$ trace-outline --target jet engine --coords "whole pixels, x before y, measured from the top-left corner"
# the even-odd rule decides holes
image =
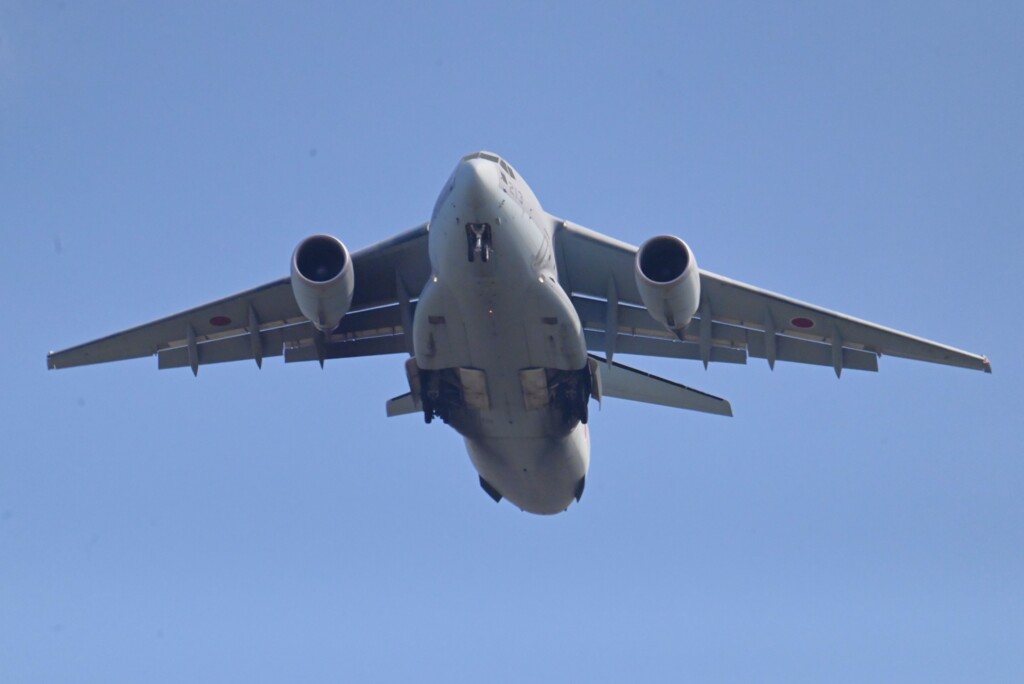
[[[699,271],[694,255],[686,243],[678,237],[664,235],[654,237],[646,241],[637,252],[635,263],[635,279],[642,300],[651,316],[671,331],[680,333],[698,310],[700,298],[700,282]]]
[[[351,305],[354,287],[354,275],[351,257],[343,243],[335,237],[327,235],[314,235],[301,241],[293,253],[291,264],[291,283],[296,302],[301,312],[321,331],[330,331],[337,327]]]

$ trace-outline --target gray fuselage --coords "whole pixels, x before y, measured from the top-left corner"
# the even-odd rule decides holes
[[[430,225],[429,254],[433,274],[421,294],[414,319],[415,361],[426,386],[433,382],[435,400],[443,405],[438,414],[464,437],[471,460],[483,480],[499,494],[527,512],[549,514],[563,511],[580,495],[589,463],[589,435],[585,423],[585,404],[590,392],[572,384],[587,372],[587,352],[580,321],[568,296],[559,285],[553,249],[553,220],[541,208],[530,188],[507,164],[484,152],[462,159],[440,194]],[[582,400],[583,422],[575,405]]]

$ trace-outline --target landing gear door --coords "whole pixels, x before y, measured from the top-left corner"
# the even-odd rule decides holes
[[[588,357],[588,365],[591,377],[591,391],[592,397],[596,399],[600,406],[603,394],[600,369],[602,364],[596,359],[592,357]]]
[[[540,410],[550,404],[550,393],[548,383],[547,374],[544,368],[528,368],[520,371],[520,378],[525,410]]]
[[[422,404],[421,400],[422,394],[422,389],[420,375],[420,371],[413,356],[405,361],[405,369],[412,399],[417,410],[422,410]]]
[[[459,368],[458,373],[464,402],[467,407],[480,411],[490,411],[490,406],[487,388],[486,373],[481,370],[469,368]]]

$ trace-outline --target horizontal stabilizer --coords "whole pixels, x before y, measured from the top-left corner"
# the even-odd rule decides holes
[[[422,412],[422,407],[414,399],[411,392],[393,398],[387,401],[386,405],[387,417],[410,414]]]
[[[606,397],[612,397],[727,416],[732,416],[731,406],[728,401],[642,371],[613,362],[609,365],[604,359],[598,359],[602,394]]]

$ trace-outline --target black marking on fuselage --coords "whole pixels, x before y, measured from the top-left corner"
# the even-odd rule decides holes
[[[586,476],[587,475],[583,475],[580,479],[576,486],[574,493],[575,501],[579,502],[583,494],[585,486]]]
[[[501,494],[481,476],[479,478],[480,485],[485,492],[497,503],[503,498]]]

